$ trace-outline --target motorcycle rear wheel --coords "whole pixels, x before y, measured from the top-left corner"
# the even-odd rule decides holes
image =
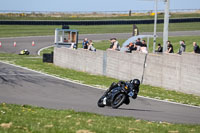
[[[116,109],[121,106],[124,102],[126,97],[126,95],[122,93],[120,93],[116,95],[115,96],[111,102],[111,107],[115,109]]]

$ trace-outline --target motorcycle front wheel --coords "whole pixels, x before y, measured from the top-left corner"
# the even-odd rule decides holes
[[[111,107],[115,109],[116,109],[121,106],[124,102],[126,97],[126,95],[122,93],[118,93],[120,94],[115,95],[112,101],[111,102]]]
[[[105,105],[103,103],[104,96],[102,96],[98,101],[97,103],[98,107],[104,107]]]

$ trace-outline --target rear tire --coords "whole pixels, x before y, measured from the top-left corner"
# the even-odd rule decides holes
[[[126,98],[126,95],[122,93],[118,93],[120,94],[115,95],[111,103],[112,108],[116,109],[121,106],[124,102]]]

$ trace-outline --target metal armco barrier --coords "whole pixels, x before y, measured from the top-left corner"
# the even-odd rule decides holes
[[[108,20],[88,21],[90,20],[86,21],[59,21],[53,20],[51,21],[47,20],[49,21],[42,20],[44,21],[31,21],[25,20],[27,21],[15,20],[0,20],[0,25],[116,25],[137,24],[153,24],[154,22],[154,20],[152,19],[148,20]],[[200,22],[200,18],[179,18],[177,19],[170,19],[170,23],[175,23],[192,22]],[[163,19],[159,19],[158,18],[157,23],[164,23],[164,21]]]

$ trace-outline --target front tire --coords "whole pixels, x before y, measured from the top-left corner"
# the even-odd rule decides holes
[[[104,97],[101,97],[98,101],[97,103],[98,107],[104,107],[105,105],[104,106],[103,101]]]
[[[121,106],[124,102],[126,98],[126,95],[122,93],[118,93],[120,94],[115,95],[111,103],[112,108],[116,109]]]

